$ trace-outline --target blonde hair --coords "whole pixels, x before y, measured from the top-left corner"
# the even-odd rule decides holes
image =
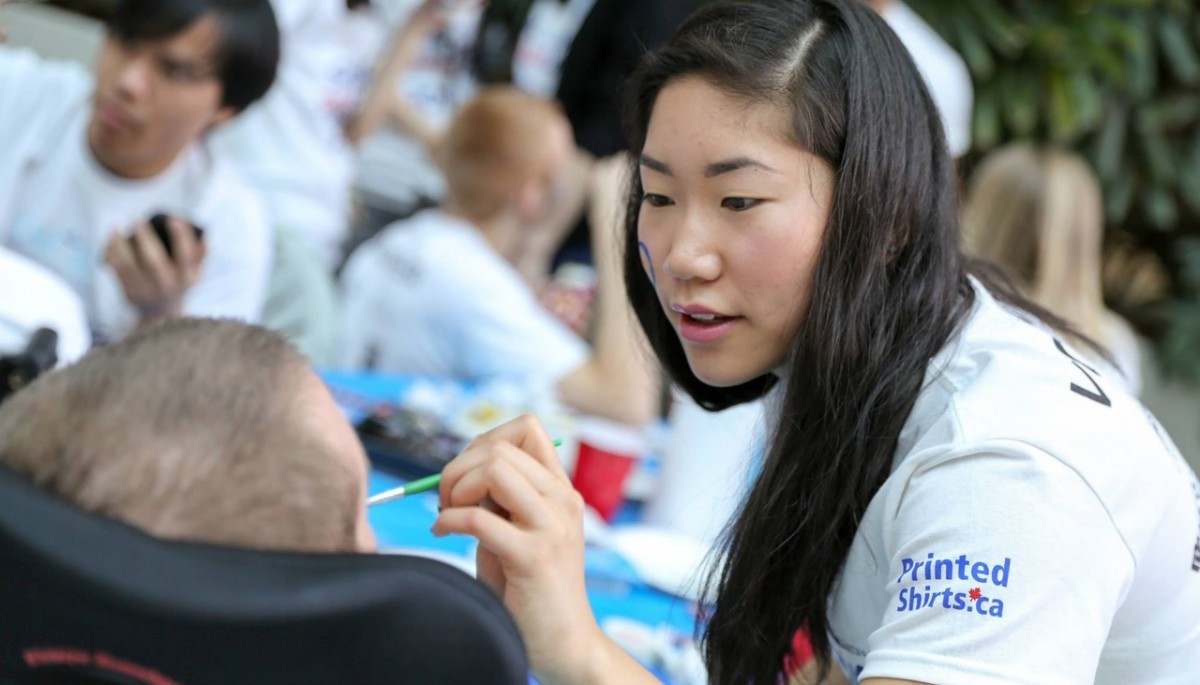
[[[306,425],[306,360],[283,337],[265,329],[230,321],[179,319],[157,325],[114,345],[94,351],[74,365],[51,373],[12,396],[0,409],[0,462],[42,487],[90,512],[119,519],[160,537],[262,549],[326,552],[355,550],[356,523],[364,494],[354,469],[329,441]]]
[[[974,173],[968,191],[964,220],[966,252],[998,264],[1032,300],[1073,324],[1083,334],[1104,345],[1112,345],[1111,314],[1104,305],[1102,281],[1103,206],[1099,182],[1083,158],[1064,150],[1015,143],[991,153]]]
[[[445,134],[434,149],[434,157],[445,176],[448,188],[447,203],[454,205],[475,220],[487,220],[505,207],[524,184],[539,177],[547,177],[552,172],[547,161],[547,138],[553,134],[554,126],[565,124],[566,120],[557,105],[547,100],[525,94],[510,86],[492,86],[484,89],[457,113]]]

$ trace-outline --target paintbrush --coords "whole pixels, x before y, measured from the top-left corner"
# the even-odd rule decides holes
[[[371,507],[389,502],[411,495],[425,492],[438,488],[440,484],[442,475],[439,473],[412,481],[402,486],[379,493],[368,498],[366,506]],[[554,447],[558,447],[562,445],[563,440],[553,440]]]

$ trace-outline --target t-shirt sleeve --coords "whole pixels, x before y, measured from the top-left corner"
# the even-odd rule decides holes
[[[902,494],[891,505],[893,515],[884,531],[883,562],[889,564],[886,610],[870,639],[866,663],[858,682],[873,677],[905,679],[936,685],[1073,685],[1092,683],[1109,627],[1133,577],[1134,559],[1100,499],[1079,474],[1057,458],[1025,444],[1011,444],[940,458],[914,470]]]

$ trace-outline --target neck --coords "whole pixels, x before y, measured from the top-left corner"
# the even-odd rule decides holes
[[[448,199],[443,208],[444,213],[472,225],[484,238],[492,248],[509,262],[513,262],[515,258],[516,239],[519,233],[519,223],[511,213],[502,211],[486,218],[480,218],[465,210],[461,204]]]
[[[152,178],[166,171],[174,162],[182,151],[166,159],[158,160],[148,160],[126,161],[120,159],[115,155],[111,155],[95,130],[96,124],[92,123],[88,130],[87,139],[89,150],[92,156],[100,166],[110,173],[121,178],[131,180],[143,180]]]

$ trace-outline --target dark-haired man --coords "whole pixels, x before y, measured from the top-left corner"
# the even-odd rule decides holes
[[[45,62],[28,53],[0,48],[0,245],[55,271],[84,301],[91,327],[101,340],[119,338],[139,324],[183,313],[258,319],[270,266],[271,236],[261,203],[233,168],[206,145],[206,134],[231,119],[264,94],[273,82],[279,54],[278,30],[269,0],[120,0],[108,25],[108,34],[92,75],[73,65]],[[168,214],[169,247],[156,236],[147,219],[158,212]],[[200,239],[187,224],[203,227]]]

